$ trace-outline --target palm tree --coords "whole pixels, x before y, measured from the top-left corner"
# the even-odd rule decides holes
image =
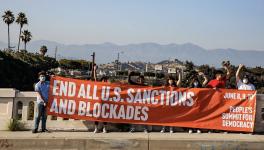
[[[2,17],[4,22],[8,25],[8,49],[12,48],[10,46],[10,35],[9,28],[10,24],[12,24],[14,22],[15,18],[13,14],[14,13],[9,10],[8,10],[6,11],[5,12],[5,13]]]
[[[16,23],[20,25],[19,39],[18,42],[18,52],[20,48],[20,44],[21,32],[22,29],[25,24],[28,24],[28,21],[25,14],[21,12],[20,12],[17,17],[16,22]]]
[[[48,49],[47,48],[44,44],[42,47],[41,45],[40,52],[42,56],[46,56],[44,55],[46,54]]]
[[[21,39],[24,43],[24,48],[26,51],[26,44],[30,41],[32,37],[31,32],[27,31],[29,30],[25,30],[22,32]]]

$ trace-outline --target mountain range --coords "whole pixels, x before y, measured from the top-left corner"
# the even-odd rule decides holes
[[[117,58],[118,52],[120,55],[120,62],[135,61],[139,61],[156,63],[164,60],[173,59],[177,59],[182,61],[186,61],[186,60],[194,62],[194,64],[198,65],[207,64],[219,67],[223,60],[230,60],[232,64],[237,65],[242,63],[250,67],[260,66],[264,67],[264,51],[250,50],[223,49],[215,49],[209,50],[201,47],[197,45],[191,43],[179,44],[165,44],[165,45],[154,43],[143,43],[135,44],[119,45],[111,43],[94,44],[72,45],[67,45],[59,43],[53,41],[41,40],[36,40],[38,41],[33,41],[28,44],[27,48],[29,52],[39,52],[39,48],[43,45],[45,45],[48,47],[48,51],[47,55],[54,57],[55,53],[55,47],[59,48],[57,54],[58,58],[62,58],[81,59],[91,60],[91,56],[92,52],[96,52],[96,62],[100,64],[105,63],[113,62]],[[0,49],[3,49],[7,47],[6,43],[0,41]]]

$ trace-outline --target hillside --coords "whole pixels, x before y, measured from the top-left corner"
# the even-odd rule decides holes
[[[247,50],[223,49],[208,50],[196,45],[190,43],[182,44],[170,44],[164,45],[153,43],[130,44],[126,45],[118,45],[110,43],[95,44],[75,45],[67,45],[45,40],[38,41],[33,41],[28,44],[28,50],[31,52],[37,52],[42,45],[46,45],[49,50],[47,55],[54,56],[55,47],[58,46],[58,54],[59,58],[75,58],[80,59],[91,60],[91,55],[93,51],[96,52],[96,63],[106,63],[114,61],[117,57],[117,53],[120,52],[120,58],[121,62],[134,61],[139,61],[157,63],[161,61],[171,59],[171,58],[175,59],[176,58],[181,61],[191,61],[198,65],[207,64],[211,66],[220,67],[220,63],[224,60],[229,60],[235,65],[242,63],[246,65],[251,67],[260,66],[264,66],[264,62],[263,59],[264,55],[264,51]],[[0,48],[6,47],[6,45],[0,42]]]
[[[2,60],[0,60],[0,69],[1,67],[0,76],[1,81],[0,84],[0,88],[15,88],[19,90],[33,90],[33,85],[38,79],[38,72],[42,71],[43,70],[45,71],[58,66],[58,65],[57,61],[53,58],[47,57],[43,57],[37,54],[29,53],[25,51],[20,52],[10,51],[0,51],[0,58],[2,58]]]

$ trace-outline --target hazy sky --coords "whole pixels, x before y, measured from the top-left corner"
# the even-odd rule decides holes
[[[0,0],[0,12],[2,17],[5,10],[10,9],[16,14],[22,11],[26,13],[29,21],[29,25],[24,27],[33,33],[33,40],[39,40],[43,39],[48,40],[55,41],[66,44],[81,44],[111,42],[118,44],[150,42],[156,42],[162,44],[175,43],[180,44],[190,42],[209,49],[220,48],[234,48],[244,50],[264,50],[264,0]],[[0,25],[0,41],[7,42],[7,27],[1,20]],[[15,24],[11,24],[11,30],[12,42],[17,42],[17,37],[19,26]]]

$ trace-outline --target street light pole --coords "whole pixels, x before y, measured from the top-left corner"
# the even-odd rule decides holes
[[[118,52],[117,60],[116,64],[117,62],[116,66],[117,64],[117,70],[121,71],[122,70],[122,66],[120,60],[120,54],[121,54],[125,53],[122,51],[120,52]]]
[[[55,60],[57,60],[57,50],[58,50],[56,45],[55,52]]]

